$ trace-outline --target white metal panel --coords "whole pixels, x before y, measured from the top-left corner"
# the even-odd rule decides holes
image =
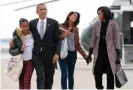
[[[126,6],[121,6],[121,10],[124,11],[133,11],[133,5],[128,6],[130,5]]]

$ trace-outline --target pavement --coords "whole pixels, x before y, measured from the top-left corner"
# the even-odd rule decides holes
[[[75,86],[74,84],[75,89],[95,89],[95,83],[94,78],[92,72],[92,63],[87,66],[85,61],[84,61],[80,55],[78,55],[78,59],[76,64],[75,75],[74,74],[75,78]],[[9,54],[5,53],[1,53],[1,90],[6,89],[18,89],[18,82],[14,82],[9,78],[5,76],[4,75],[5,66],[6,66],[11,56]],[[122,90],[124,89],[128,89],[133,90],[133,69],[125,69],[125,73],[126,73],[128,79],[128,83],[125,84],[121,89]],[[54,80],[53,89],[61,89],[60,80],[61,76],[60,69],[58,69],[58,71],[57,69],[55,73]],[[36,74],[35,69],[32,77],[31,86],[32,89],[36,89]],[[106,75],[103,75],[103,84],[105,87],[106,89]]]

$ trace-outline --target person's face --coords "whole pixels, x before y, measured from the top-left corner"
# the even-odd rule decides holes
[[[45,18],[47,14],[47,7],[44,5],[40,5],[38,9],[37,10],[37,14],[38,14],[40,18]]]
[[[29,23],[27,22],[22,22],[20,26],[20,28],[21,28],[23,33],[25,33],[25,34],[29,32]]]
[[[102,21],[104,20],[104,15],[102,11],[100,9],[98,12],[99,19]]]
[[[74,21],[75,23],[78,17],[77,13],[75,13],[69,16],[69,20],[74,23]]]

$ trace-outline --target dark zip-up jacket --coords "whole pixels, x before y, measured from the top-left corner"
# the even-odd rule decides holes
[[[23,39],[22,38],[23,36],[21,31],[20,31],[17,27],[13,33],[13,39],[14,47],[10,47],[9,49],[9,53],[13,56],[14,56],[24,53],[21,51],[21,47],[23,43]]]

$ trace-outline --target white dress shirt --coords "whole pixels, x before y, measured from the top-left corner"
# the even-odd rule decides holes
[[[32,53],[34,45],[34,42],[32,34],[31,33],[25,36],[24,37],[24,46],[25,46],[23,54],[24,61],[27,61],[32,59]]]
[[[41,22],[43,21],[44,27],[44,33],[45,35],[47,21],[47,18],[44,19],[44,20],[41,20],[40,17],[37,25],[37,28],[40,35],[40,27],[42,23]]]

